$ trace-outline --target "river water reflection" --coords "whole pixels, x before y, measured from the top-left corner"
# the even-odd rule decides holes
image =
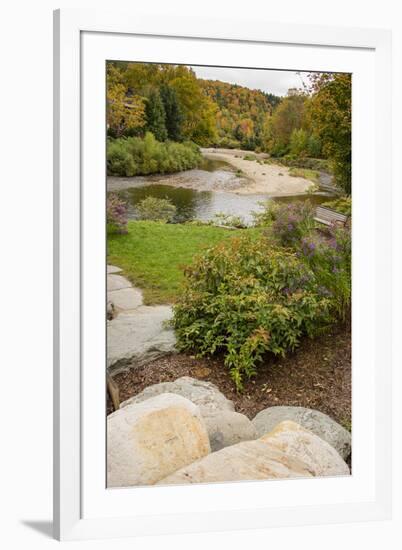
[[[178,174],[150,176],[127,178],[108,178],[108,189],[115,192],[128,203],[128,219],[137,219],[136,205],[147,196],[170,199],[176,207],[176,214],[172,222],[177,223],[198,219],[204,221],[213,220],[218,213],[241,216],[246,224],[251,224],[253,220],[252,212],[262,209],[261,203],[272,198],[266,194],[239,194],[235,191],[241,184],[239,178],[221,162],[218,166],[216,161],[199,169],[183,172]],[[328,200],[328,195],[309,195],[311,196],[301,195],[276,197],[271,200],[289,202],[309,199],[316,205]]]

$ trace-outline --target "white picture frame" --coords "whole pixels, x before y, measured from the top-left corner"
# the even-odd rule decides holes
[[[54,320],[54,534],[59,540],[208,531],[370,520],[390,518],[391,508],[391,224],[391,120],[391,37],[388,31],[276,24],[260,20],[245,28],[242,21],[192,18],[138,17],[133,13],[72,10],[57,10],[54,15],[54,187],[55,297]],[[353,454],[353,475],[346,478],[235,483],[178,487],[149,487],[106,490],[105,483],[105,318],[104,238],[104,206],[105,92],[104,64],[107,59],[303,70],[328,70],[353,72]]]

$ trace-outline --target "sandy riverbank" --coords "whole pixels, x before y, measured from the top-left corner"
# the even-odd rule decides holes
[[[291,196],[305,194],[313,182],[304,178],[290,176],[288,167],[274,164],[263,164],[253,160],[244,160],[245,156],[250,155],[262,161],[269,157],[265,154],[257,154],[247,151],[236,149],[201,148],[204,158],[213,161],[223,161],[223,165],[209,170],[203,167],[170,174],[154,174],[146,176],[124,177],[107,177],[108,191],[118,191],[146,185],[166,185],[183,188],[193,189],[200,191],[227,192],[240,195],[267,195],[272,197]]]
[[[238,194],[268,194],[272,196],[293,195],[301,193],[305,193],[312,184],[311,181],[301,177],[294,177],[289,175],[289,168],[280,165],[270,164],[261,164],[255,160],[244,160],[245,155],[252,155],[263,161],[267,156],[263,154],[258,155],[248,151],[233,149],[201,148],[204,156],[209,159],[222,160],[228,163],[237,170],[241,170],[245,177],[241,179],[245,183],[240,187],[233,191]]]

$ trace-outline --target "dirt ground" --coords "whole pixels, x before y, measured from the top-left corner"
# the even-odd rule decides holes
[[[351,344],[350,323],[335,326],[327,333],[313,340],[306,338],[298,349],[284,359],[270,357],[259,366],[257,377],[245,382],[243,393],[238,393],[221,358],[210,359],[206,358],[200,359],[184,354],[170,355],[143,366],[118,375],[114,379],[118,385],[120,393],[120,400],[123,401],[140,392],[147,386],[161,382],[173,381],[182,376],[188,376],[214,383],[227,398],[233,400],[236,411],[244,414],[251,419],[260,411],[268,407],[280,405],[301,406],[315,409],[327,414],[349,430],[351,429]],[[114,409],[108,400],[108,414]]]
[[[245,151],[232,149],[203,148],[202,152],[205,157],[209,159],[223,160],[232,165],[236,170],[240,170],[244,174],[247,181],[244,185],[235,191],[238,194],[269,194],[273,196],[290,195],[301,193],[305,193],[313,182],[301,177],[294,177],[289,175],[289,169],[283,166],[272,164],[261,164],[254,160],[244,160],[244,156],[252,154],[263,161],[263,155],[258,155]]]

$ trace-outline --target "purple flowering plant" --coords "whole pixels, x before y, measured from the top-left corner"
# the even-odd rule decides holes
[[[279,204],[271,200],[266,207],[267,211],[261,216],[259,225],[266,225],[269,236],[276,242],[282,246],[291,247],[297,244],[306,235],[310,233],[314,226],[314,209],[310,201],[300,201],[287,204]]]
[[[127,206],[125,202],[114,193],[109,193],[107,199],[106,209],[107,227],[107,234],[116,233],[123,234],[127,233]]]
[[[312,270],[317,278],[320,282],[319,293],[330,298],[334,309],[338,317],[345,319],[350,311],[351,297],[351,232],[350,227],[338,227],[334,226],[330,228],[328,236],[320,236],[317,233],[307,238],[303,238],[300,244],[300,248],[298,254]]]
[[[274,244],[295,250],[296,254],[314,273],[318,281],[318,293],[331,299],[334,313],[338,318],[345,319],[350,309],[351,293],[351,233],[350,226],[344,227],[333,226],[325,233],[318,231],[314,220],[315,210],[310,201],[302,201],[285,204],[269,201],[265,206],[264,211],[256,216],[256,225],[265,226],[267,235]],[[285,288],[283,293],[291,295],[292,289]]]

